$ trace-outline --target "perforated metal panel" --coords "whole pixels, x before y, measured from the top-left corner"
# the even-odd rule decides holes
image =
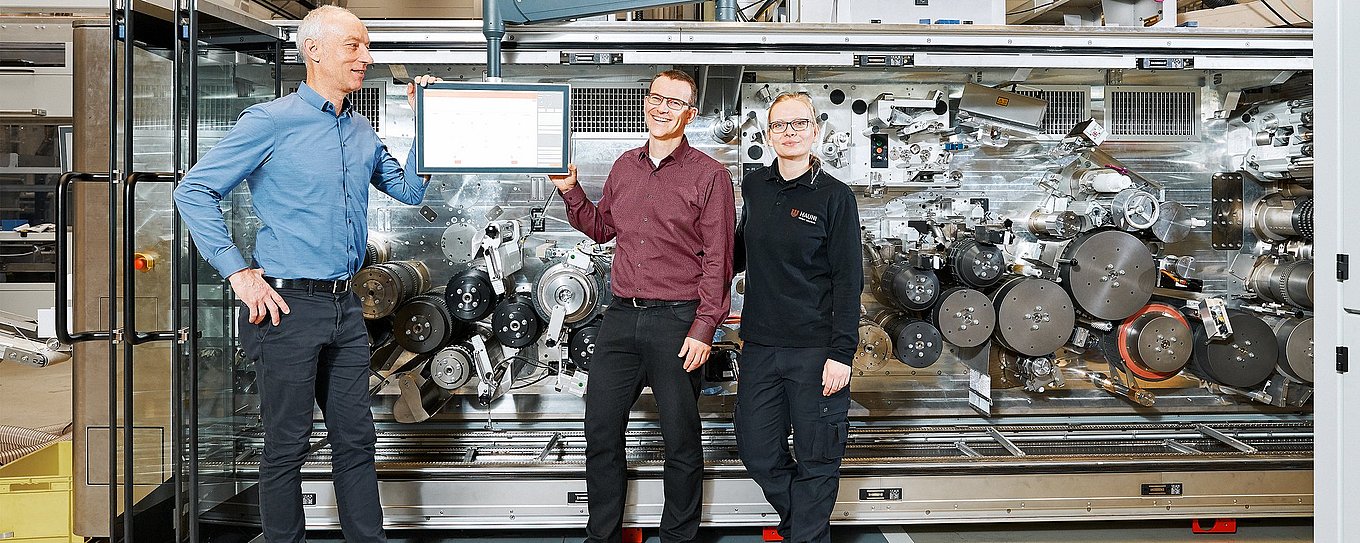
[[[1036,89],[1018,90],[1018,94],[1041,99],[1047,101],[1048,105],[1041,123],[1042,133],[1046,134],[1064,136],[1079,122],[1089,119],[1091,115],[1089,87],[1044,87]]]
[[[647,87],[579,87],[573,86],[571,90],[571,129],[573,133],[621,133],[628,134],[646,132],[643,104],[647,93]]]
[[[1112,141],[1199,141],[1201,123],[1199,118],[1200,100],[1198,87],[1106,87],[1105,103],[1106,125]]]

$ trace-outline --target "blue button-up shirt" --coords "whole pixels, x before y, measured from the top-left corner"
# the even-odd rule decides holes
[[[372,129],[370,122],[346,100],[338,117],[333,105],[303,83],[296,93],[246,109],[230,132],[188,172],[174,193],[178,209],[202,255],[224,278],[249,266],[231,239],[220,208],[220,201],[244,180],[248,184],[255,212],[262,224],[256,238],[254,261],[269,276],[281,278],[336,279],[350,278],[361,268],[366,246],[369,184],[405,203],[415,205],[423,200],[426,184],[414,171],[414,145],[404,170]]]

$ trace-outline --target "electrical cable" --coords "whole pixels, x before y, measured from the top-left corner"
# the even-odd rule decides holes
[[[1303,15],[1296,10],[1294,8],[1288,0],[1279,0],[1287,9],[1300,19],[1307,23],[1307,24],[1312,25],[1313,21],[1307,17]]]
[[[1037,5],[1032,7],[1012,12],[1007,12],[1005,15],[1008,17],[1013,15],[1017,15],[1027,13],[1041,9],[1045,8],[1054,7],[1055,2],[1051,2],[1041,5]]]

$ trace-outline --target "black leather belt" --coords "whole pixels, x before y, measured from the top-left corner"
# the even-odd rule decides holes
[[[342,293],[350,291],[350,280],[325,280],[303,279],[286,279],[274,278],[266,276],[264,279],[270,286],[276,289],[280,288],[306,290],[310,292]]]
[[[659,307],[678,306],[697,303],[697,300],[661,300],[614,297],[613,303],[623,307],[646,308]]]

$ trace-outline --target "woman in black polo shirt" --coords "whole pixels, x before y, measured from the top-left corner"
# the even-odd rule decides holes
[[[829,520],[837,495],[840,463],[847,440],[851,361],[857,346],[863,276],[858,212],[854,194],[848,186],[821,170],[819,159],[810,153],[821,137],[814,105],[805,94],[780,94],[768,110],[768,138],[778,157],[772,165],[745,176],[742,182],[743,211],[737,233],[738,251],[744,251],[747,268],[741,335],[743,342],[735,420],[739,456],[780,517],[779,532],[789,542],[830,542]],[[791,428],[797,462],[786,446]]]

